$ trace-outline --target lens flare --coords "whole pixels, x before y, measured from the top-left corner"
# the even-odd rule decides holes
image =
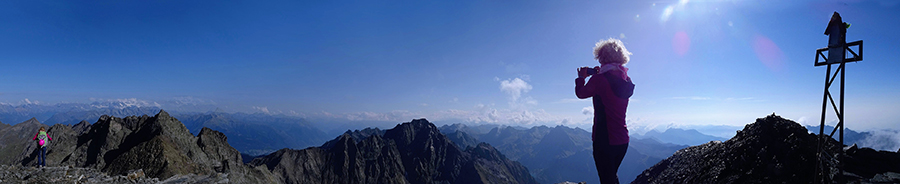
[[[672,45],[674,52],[680,56],[686,55],[685,54],[689,51],[690,47],[690,40],[686,32],[682,31],[678,31],[674,36],[672,40]]]
[[[661,22],[667,22],[670,18],[674,11],[674,7],[672,6],[667,6],[664,10],[660,18],[661,20]]]
[[[753,48],[759,60],[763,64],[768,68],[773,71],[780,71],[782,68],[784,56],[782,50],[770,39],[764,36],[760,35],[756,35],[753,42]]]

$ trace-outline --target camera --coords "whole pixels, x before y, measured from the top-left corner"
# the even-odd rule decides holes
[[[599,72],[598,69],[594,68],[587,68],[587,72],[586,70],[587,75],[594,75],[598,73]]]

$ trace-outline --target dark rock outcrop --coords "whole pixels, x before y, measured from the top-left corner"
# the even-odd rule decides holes
[[[807,129],[792,121],[773,115],[757,119],[755,123],[749,124],[734,137],[724,142],[712,142],[679,150],[675,154],[644,171],[631,183],[813,183],[816,172],[817,135],[808,133]],[[845,175],[849,182],[900,182],[900,178],[895,177],[900,170],[900,153],[850,148],[843,160]],[[824,149],[835,153],[843,148],[833,139],[827,139]],[[832,171],[829,176],[837,175]]]
[[[524,166],[508,159],[489,145],[481,144],[464,151],[439,132],[436,127],[425,119],[420,119],[398,125],[392,129],[385,131],[382,135],[375,131],[348,132],[321,146],[301,150],[283,149],[266,156],[254,159],[250,165],[265,167],[270,170],[285,183],[536,183]],[[356,139],[364,134],[368,136],[361,140]]]

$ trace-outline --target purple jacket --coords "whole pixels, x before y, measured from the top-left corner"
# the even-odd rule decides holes
[[[630,78],[620,70],[613,70],[595,75],[589,79],[585,85],[585,78],[576,78],[575,94],[579,99],[592,98],[594,110],[594,124],[592,130],[592,140],[608,142],[609,145],[621,145],[629,142],[628,132],[625,119],[629,98],[633,94],[634,86]]]

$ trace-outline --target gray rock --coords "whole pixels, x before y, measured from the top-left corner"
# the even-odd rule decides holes
[[[85,133],[86,132],[90,131],[90,129],[91,123],[88,122],[84,120],[83,120],[78,123],[74,125],[73,125],[72,129],[75,131],[76,135],[80,135]]]

